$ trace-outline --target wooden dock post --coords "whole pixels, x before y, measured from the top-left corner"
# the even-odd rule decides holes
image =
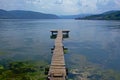
[[[62,30],[63,39],[64,38],[69,38],[69,32],[71,31],[67,30]],[[58,31],[56,30],[52,30],[51,33],[51,38],[54,39],[58,36],[57,35]]]

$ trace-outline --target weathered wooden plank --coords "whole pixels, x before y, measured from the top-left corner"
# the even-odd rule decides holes
[[[63,33],[66,32],[70,32],[68,31],[63,31],[61,30],[57,31],[55,30],[50,32],[57,33],[57,36],[55,40],[55,47],[53,52],[52,61],[51,59],[51,64],[48,75],[50,77],[47,77],[51,80],[65,80],[66,78],[66,73],[65,62],[64,58],[63,43],[62,44],[63,37]]]

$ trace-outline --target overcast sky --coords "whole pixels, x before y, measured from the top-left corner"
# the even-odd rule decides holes
[[[120,10],[120,0],[0,0],[0,9],[11,10],[27,10],[36,11],[38,12],[49,13],[61,15],[69,15],[74,14],[89,13],[99,13],[111,10]]]

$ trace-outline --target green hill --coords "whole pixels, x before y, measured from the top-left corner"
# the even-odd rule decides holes
[[[8,11],[0,9],[0,19],[55,19],[60,18],[58,16],[51,14],[46,14],[38,12],[28,11],[20,10],[16,10]]]
[[[120,20],[120,11],[109,11],[101,14],[95,15],[87,16],[83,18],[75,18],[78,20]]]

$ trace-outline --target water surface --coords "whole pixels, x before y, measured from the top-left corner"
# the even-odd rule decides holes
[[[120,38],[120,21],[102,21],[93,20],[95,21],[79,20],[60,20],[54,19],[56,20],[0,20],[0,52],[4,52],[6,54],[0,54],[0,60],[4,59],[21,60],[42,60],[46,61],[50,63],[51,57],[52,56],[51,52],[51,48],[52,48],[54,44],[54,40],[50,39],[50,34],[51,36],[50,30],[58,30],[56,29],[70,30],[70,38],[64,40],[63,42],[65,46],[69,49],[68,54],[65,54],[66,63],[68,67],[72,67],[73,65],[78,67],[80,66],[84,66],[89,63],[96,64],[103,67],[110,68],[115,70],[119,70],[120,64]]]

